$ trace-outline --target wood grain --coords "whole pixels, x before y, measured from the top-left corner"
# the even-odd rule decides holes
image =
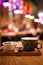
[[[42,55],[40,56],[0,56],[0,65],[43,65],[43,44],[42,42],[42,47],[41,51]]]

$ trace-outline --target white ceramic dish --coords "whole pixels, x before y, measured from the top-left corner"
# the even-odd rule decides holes
[[[17,44],[16,42],[11,42],[7,41],[9,42],[3,42],[3,46],[8,50],[14,50]]]

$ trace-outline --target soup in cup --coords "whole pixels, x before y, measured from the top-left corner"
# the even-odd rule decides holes
[[[6,50],[10,51],[8,50],[14,50],[17,44],[15,43],[17,42],[3,42],[3,46],[7,49]]]

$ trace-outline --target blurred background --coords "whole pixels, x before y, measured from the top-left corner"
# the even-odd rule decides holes
[[[0,0],[0,30],[2,30],[7,29],[9,32],[8,28],[9,29],[15,31],[15,32],[22,31],[29,31],[33,33],[35,35],[37,33],[42,33],[43,31],[43,0]]]

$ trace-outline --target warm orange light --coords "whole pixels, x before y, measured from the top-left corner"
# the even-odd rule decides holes
[[[25,14],[29,13],[27,14],[32,14],[32,6],[26,2],[24,2],[23,7],[23,13]]]

